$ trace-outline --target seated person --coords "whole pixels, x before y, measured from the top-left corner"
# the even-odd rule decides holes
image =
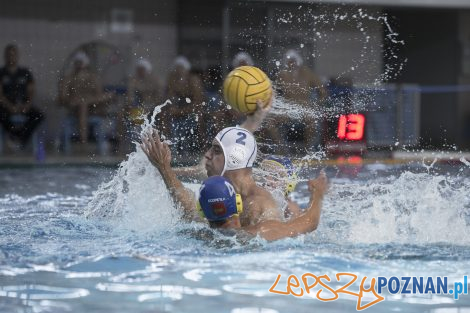
[[[34,81],[31,72],[26,68],[18,66],[18,48],[14,45],[10,44],[5,49],[5,66],[0,69],[0,123],[8,134],[9,133],[12,139],[19,140],[21,148],[24,148],[32,134],[43,118],[43,114],[33,106]]]
[[[234,187],[225,177],[219,176],[214,176],[207,179],[201,187],[197,206],[201,216],[205,217],[211,227],[221,229],[233,229],[240,230],[255,236],[259,236],[269,241],[272,241],[288,237],[293,237],[315,231],[320,221],[322,200],[327,190],[327,178],[323,171],[317,178],[308,182],[308,186],[310,194],[310,202],[308,207],[305,212],[296,217],[284,222],[277,220],[266,220],[253,224],[242,226],[239,215],[243,212],[243,202],[241,196],[236,193]]]
[[[204,108],[205,112],[203,117],[206,128],[207,135],[211,137],[215,136],[219,130],[229,125],[238,124],[233,122],[237,120],[233,114],[234,110],[229,109],[224,101],[221,89],[222,87],[222,70],[219,65],[215,67],[210,67],[206,72],[204,77],[205,99],[205,104]]]
[[[303,59],[297,51],[291,49],[286,52],[284,59],[284,69],[280,71],[277,81],[278,91],[282,97],[300,113],[300,118],[293,119],[289,116],[278,116],[277,126],[278,124],[282,136],[289,146],[285,147],[295,153],[300,150],[298,148],[310,149],[317,142],[320,137],[317,116],[320,111],[321,105],[327,97],[327,92],[319,78],[315,75],[311,69],[304,65]],[[318,94],[317,100],[313,102],[312,93]],[[292,146],[290,142],[296,142]]]
[[[90,61],[87,55],[83,52],[77,52],[74,57],[73,70],[71,74],[67,76],[60,82],[59,89],[59,102],[66,107],[74,118],[78,121],[79,137],[81,143],[88,143],[88,128],[91,121],[91,116],[102,118],[106,117],[109,110],[110,103],[113,98],[113,93],[105,93],[100,79],[97,74],[92,71],[90,67]],[[95,131],[95,136],[100,137],[104,137],[103,131]],[[97,138],[97,141],[103,141],[103,138]],[[70,140],[67,137],[65,141]],[[98,151],[101,153],[104,151]]]
[[[251,55],[244,51],[240,51],[242,52],[238,52],[234,57],[232,61],[232,69],[234,69],[241,66],[254,66],[254,62],[252,57],[251,56]]]
[[[203,85],[199,76],[191,72],[191,65],[186,57],[180,56],[174,60],[173,68],[168,75],[166,90],[166,96],[171,102],[163,111],[166,116],[163,121],[167,124],[161,128],[166,128],[174,143],[172,147],[174,153],[179,154],[183,152],[199,152],[201,149],[202,141],[201,134],[205,134],[205,126],[203,122],[203,115],[204,111],[202,105],[204,97],[203,90]],[[184,138],[188,138],[193,137],[191,145],[184,142]]]
[[[138,125],[142,124],[144,116],[152,113],[156,105],[160,104],[160,83],[156,76],[152,76],[152,64],[147,59],[141,58],[135,63],[135,74],[130,78],[127,90],[126,117],[129,124]]]

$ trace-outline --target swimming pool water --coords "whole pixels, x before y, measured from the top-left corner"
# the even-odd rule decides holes
[[[470,264],[469,236],[470,208],[470,168],[462,164],[425,166],[421,164],[394,166],[379,164],[365,165],[354,175],[342,168],[332,166],[325,169],[331,181],[330,193],[325,198],[320,226],[316,232],[296,238],[269,243],[256,239],[243,243],[210,230],[202,224],[181,222],[156,172],[140,152],[131,154],[119,169],[91,167],[59,167],[0,169],[0,312],[289,312],[355,312],[356,298],[343,296],[333,302],[322,302],[312,297],[298,297],[273,294],[268,291],[280,273],[283,277],[278,289],[285,289],[285,278],[292,273],[299,277],[306,272],[333,277],[337,272],[350,272],[361,276],[448,276],[450,284],[469,274]],[[456,301],[449,295],[387,295],[386,300],[366,310],[370,312],[464,312],[470,310],[470,296],[464,294]],[[294,198],[304,205],[307,201],[306,185],[300,184]],[[318,172],[317,168],[301,170],[300,177],[314,177]],[[195,190],[198,184],[188,183]]]

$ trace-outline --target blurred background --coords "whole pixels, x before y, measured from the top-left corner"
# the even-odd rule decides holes
[[[244,118],[224,105],[220,90],[224,75],[239,64],[253,64],[263,69],[272,80],[281,100],[274,106],[275,118],[289,117],[288,125],[300,121],[307,129],[310,122],[317,126],[313,140],[303,138],[305,149],[336,151],[338,141],[360,141],[358,150],[468,150],[470,146],[470,2],[465,0],[439,0],[285,1],[223,1],[217,0],[137,1],[104,0],[100,1],[18,0],[3,3],[0,12],[0,46],[5,55],[1,74],[3,110],[0,137],[1,161],[12,162],[21,158],[26,161],[67,160],[74,158],[104,157],[121,159],[133,149],[132,141],[137,139],[142,119],[167,99],[172,100],[173,109],[164,108],[156,122],[169,137],[189,135],[188,130],[203,134],[187,152],[197,153],[205,144],[206,137],[226,125],[232,125]],[[285,103],[296,102],[295,96],[289,100],[289,90],[282,81],[282,72],[289,72],[289,60],[310,71],[301,79],[313,81],[305,85],[314,117],[311,121],[288,113],[296,111],[295,107],[286,109]],[[349,125],[353,122],[348,114],[362,114],[365,118],[364,134],[355,139],[337,135],[344,113]],[[266,152],[286,152],[281,148],[286,141],[297,142],[294,134],[272,134],[268,125],[261,137],[273,145]]]

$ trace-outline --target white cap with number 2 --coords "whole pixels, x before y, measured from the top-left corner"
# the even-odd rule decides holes
[[[257,153],[257,145],[254,136],[246,129],[239,127],[227,127],[218,133],[215,138],[222,148],[224,154],[225,160],[224,168],[221,174],[222,175],[228,170],[235,170],[245,168],[251,168],[256,157]]]

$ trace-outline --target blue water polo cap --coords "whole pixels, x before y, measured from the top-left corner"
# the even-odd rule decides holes
[[[221,221],[226,219],[243,211],[241,199],[240,195],[236,194],[235,189],[231,183],[224,177],[220,176],[213,176],[204,181],[199,191],[198,209],[208,221]]]

